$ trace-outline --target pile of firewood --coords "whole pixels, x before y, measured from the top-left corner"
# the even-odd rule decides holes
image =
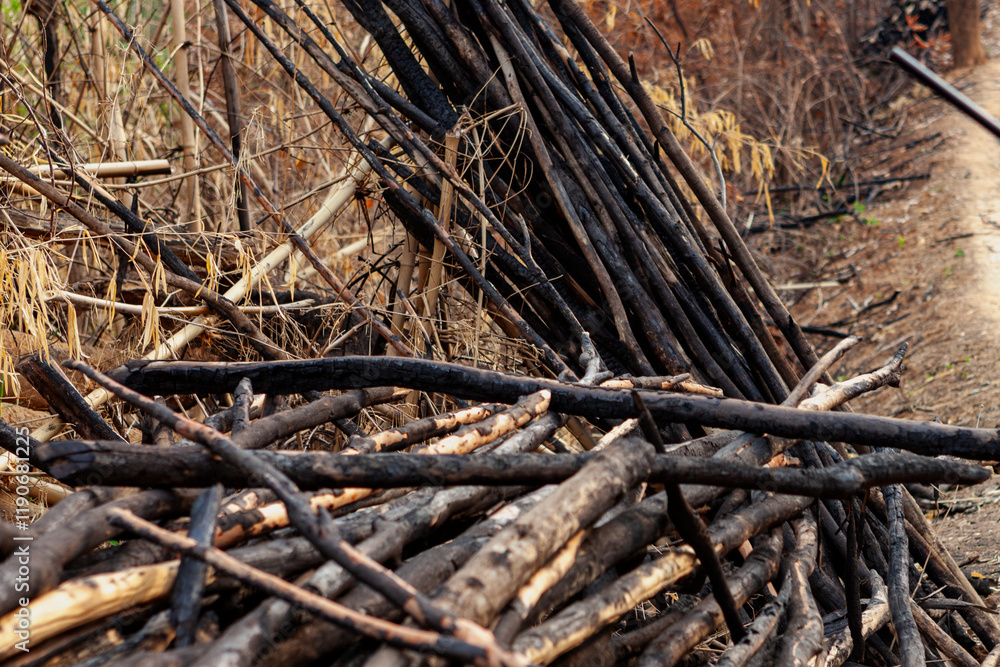
[[[249,278],[218,291],[165,243],[159,231],[81,172],[68,169],[75,195],[1,154],[1,167],[107,242],[131,269],[204,303],[215,328],[252,346],[256,361],[170,361],[210,320],[188,324],[144,358],[101,372],[80,361],[26,355],[16,369],[57,414],[29,435],[0,422],[0,438],[18,497],[48,493],[51,507],[35,520],[0,524],[0,659],[16,664],[404,664],[434,654],[462,664],[676,664],[680,662],[911,665],[942,659],[967,667],[1000,657],[1000,624],[933,532],[904,484],[974,484],[990,471],[955,459],[996,460],[998,431],[859,415],[844,405],[855,396],[898,382],[906,347],[872,373],[834,383],[826,371],[858,341],[850,337],[819,359],[766,279],[727,212],[721,170],[708,179],[685,151],[633,67],[614,51],[574,0],[550,0],[544,10],[524,0],[342,2],[377,45],[387,67],[367,67],[337,29],[302,3],[285,10],[268,0],[216,2],[220,24],[245,29],[340,131],[356,157],[322,221],[298,225],[264,195],[251,173],[164,74],[109,6],[96,2],[127,46],[231,164],[252,212],[288,238],[250,273],[256,281],[297,252],[327,285],[315,298],[348,303],[347,334],[371,336],[374,355],[323,356],[290,349],[243,306]],[[407,239],[395,252],[389,304],[380,311],[359,295],[316,248],[312,237],[353,194],[366,171]],[[520,340],[525,353],[504,371],[488,369],[456,350],[438,301],[464,290],[486,335]],[[378,411],[407,416],[400,426],[375,430],[361,417]],[[124,438],[122,415],[143,416],[142,444]],[[337,428],[332,448],[313,436]],[[68,423],[78,437],[54,439]],[[113,396],[117,413],[97,411]],[[128,234],[102,220],[110,212]]]

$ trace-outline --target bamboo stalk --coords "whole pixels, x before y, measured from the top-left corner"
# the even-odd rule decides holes
[[[189,74],[188,50],[189,46],[186,27],[186,12],[184,0],[170,0],[170,10],[172,29],[172,39],[176,85],[182,96],[187,99],[192,99]],[[196,232],[204,232],[199,180],[195,175],[182,182],[179,206],[182,222],[186,222],[190,230]],[[199,157],[194,124],[192,118],[182,111],[180,115],[181,130],[180,135],[184,170],[191,173],[198,168]]]
[[[423,301],[423,314],[429,318],[434,319],[438,298],[438,293],[443,283],[444,271],[444,260],[446,249],[440,238],[434,241],[426,292],[422,295]],[[454,189],[450,181],[445,180],[442,184],[440,201],[438,205],[438,218],[442,226],[447,232],[451,232],[452,226],[452,208],[454,204]],[[453,130],[445,134],[444,155],[444,161],[456,169],[456,160],[457,150],[461,136],[457,131]]]
[[[227,108],[227,117],[233,156],[238,160],[242,157],[242,134],[243,124],[241,112],[241,103],[239,87],[232,61],[231,46],[232,39],[227,8],[222,0],[213,0],[216,17],[216,23],[221,54],[219,63],[222,71]],[[234,183],[238,228],[245,233],[251,230],[247,196],[243,183],[237,178]]]
[[[116,302],[63,291],[59,291],[47,298],[51,300],[59,300],[78,305],[96,308],[103,308],[125,314],[142,315],[145,309],[140,305]],[[289,303],[266,306],[245,306],[240,309],[246,314],[274,314],[289,310],[308,308],[314,305],[314,300],[306,299]],[[159,316],[184,315],[202,315],[212,312],[205,306],[179,306],[177,307],[157,307],[155,314]]]
[[[391,325],[394,334],[401,337],[405,335],[404,328],[406,313],[403,297],[409,297],[411,284],[416,263],[417,255],[419,248],[419,243],[411,233],[407,232],[404,247],[400,257],[400,265],[397,275],[396,287],[397,293],[394,297]],[[387,351],[392,356],[396,357],[397,353],[393,348]]]
[[[73,166],[75,171],[81,171],[89,175],[102,178],[170,174],[172,170],[168,160],[158,159],[154,160],[120,161],[93,163],[87,163]],[[31,172],[44,177],[66,178],[69,172],[66,168],[49,165],[40,165],[27,168]],[[5,176],[4,180],[15,180],[9,176]]]

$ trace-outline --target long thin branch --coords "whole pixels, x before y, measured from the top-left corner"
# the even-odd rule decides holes
[[[140,391],[156,394],[217,393],[231,392],[242,377],[250,377],[256,390],[265,393],[297,393],[304,391],[392,385],[448,394],[468,399],[514,402],[520,397],[546,388],[552,392],[551,411],[593,417],[627,418],[638,415],[629,392],[576,385],[425,360],[378,357],[341,357],[287,362],[254,363],[131,362],[110,372],[110,377]],[[1000,433],[993,429],[962,427],[930,422],[918,422],[860,414],[816,412],[738,400],[642,391],[638,392],[655,419],[676,423],[699,423],[703,425],[794,438],[835,441],[874,446],[891,445],[924,455],[946,454],[974,460],[993,460],[1000,445]]]
[[[377,454],[363,454],[347,457],[329,452],[291,452],[263,450],[257,453],[267,464],[289,476],[301,489],[353,487],[384,488],[417,486],[550,484],[559,482],[575,474],[594,458],[595,454],[519,455],[471,455],[437,454],[433,456]],[[661,455],[654,460],[650,481],[753,489],[806,496],[848,498],[874,486],[896,483],[930,483],[975,484],[989,478],[990,469],[939,459],[887,453],[864,456],[821,469],[767,468],[728,461]],[[64,483],[78,485],[98,474],[104,486],[203,487],[218,481],[232,487],[249,487],[252,477],[200,450],[191,448],[152,449],[147,446],[108,441],[57,440],[37,447],[36,464]],[[258,447],[267,444],[254,437],[253,444]],[[247,442],[246,438],[235,437],[237,444]]]

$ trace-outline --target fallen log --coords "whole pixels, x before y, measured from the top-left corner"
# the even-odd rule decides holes
[[[205,363],[144,361],[130,363],[113,370],[108,377],[144,393],[221,393],[232,391],[243,376],[251,379],[264,393],[295,393],[308,390],[349,389],[389,385],[449,394],[461,398],[513,402],[522,396],[545,389],[551,392],[551,410],[594,418],[625,418],[639,416],[629,391],[590,387],[520,376],[434,361],[380,357],[342,357],[284,362]],[[948,455],[975,460],[994,460],[1000,458],[1000,431],[857,414],[815,412],[738,400],[637,391],[655,419],[666,422],[687,423],[795,438],[835,441],[868,446],[891,446],[926,455]]]
[[[423,456],[380,454],[345,456],[328,452],[297,452],[261,451],[258,456],[269,465],[287,475],[302,489],[349,487],[385,488],[419,486],[495,485],[541,485],[561,482],[579,471],[598,455],[590,453],[549,455],[473,455],[439,454]],[[989,478],[990,470],[946,460],[895,454],[875,454],[821,469],[765,468],[732,462],[664,455],[654,458],[648,481],[758,489],[772,492],[819,497],[851,497],[872,487],[889,484],[945,481],[950,484],[976,484]],[[81,441],[65,440],[42,444],[38,450],[38,465],[64,483],[75,485],[97,480],[105,486],[176,487],[207,487],[219,481],[229,487],[249,487],[251,478],[197,447],[173,447],[169,450],[152,450],[148,446],[124,444],[111,441]]]

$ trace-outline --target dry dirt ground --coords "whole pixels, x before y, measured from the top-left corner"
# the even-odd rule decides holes
[[[858,334],[866,339],[833,373],[847,377],[885,364],[905,340],[910,346],[901,384],[854,402],[855,408],[862,412],[988,428],[1000,427],[1000,141],[958,112],[914,88],[906,112],[913,116],[906,129],[910,141],[924,139],[902,156],[907,173],[929,172],[930,177],[900,189],[892,198],[860,208],[851,219],[828,225],[821,235],[820,268],[805,276],[828,286],[800,295],[793,310],[801,324]],[[936,526],[958,560],[973,571],[1000,579],[1000,475],[977,487],[946,492],[937,503]],[[986,18],[986,40],[991,60],[972,71],[950,71],[944,76],[992,114],[1000,117],[1000,9],[993,6]],[[813,341],[822,352],[836,343],[836,339],[817,337]]]

